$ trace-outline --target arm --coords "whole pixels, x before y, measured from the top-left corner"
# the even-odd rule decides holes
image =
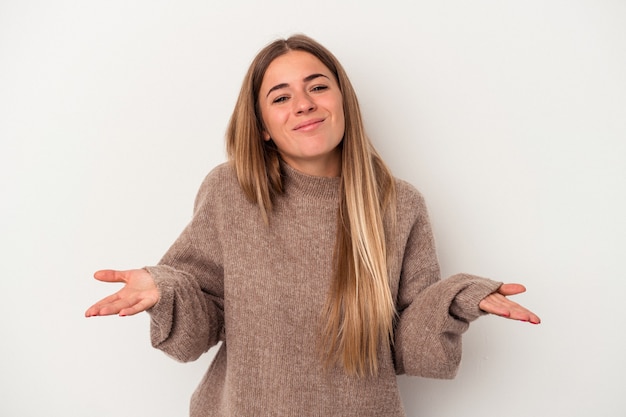
[[[462,334],[469,328],[469,323],[485,313],[478,308],[480,300],[497,289],[500,283],[479,277],[465,274],[458,274],[443,280],[438,280],[415,295],[408,306],[400,313],[395,336],[395,348],[396,370],[399,374],[405,373],[411,375],[434,378],[453,378],[456,374],[462,355]]]
[[[398,316],[395,332],[394,356],[397,373],[436,378],[454,378],[461,358],[461,336],[467,329],[470,322],[485,313],[478,308],[480,301],[498,289],[500,283],[475,276],[464,274],[455,275],[445,280],[441,280],[434,239],[425,202],[421,195],[412,188],[405,188],[398,205],[399,223],[398,229],[401,264],[398,292],[396,301]]]
[[[518,284],[505,284],[476,276],[461,273],[441,281],[433,236],[426,207],[422,197],[418,194],[413,203],[413,211],[417,213],[410,228],[403,255],[402,270],[397,298],[398,320],[396,328],[394,350],[397,373],[436,378],[453,378],[458,368],[462,353],[462,335],[468,328],[470,322],[487,313],[495,314],[507,318],[538,324],[541,319],[531,312],[506,297],[525,291],[524,287]]]
[[[219,238],[220,232],[217,226],[221,213],[215,202],[220,191],[220,180],[214,175],[209,174],[201,186],[196,198],[193,217],[185,229],[156,266],[146,268],[153,278],[160,293],[160,301],[147,311],[151,318],[151,344],[179,361],[192,361],[224,338],[224,318],[222,252]]]
[[[204,285],[205,277],[198,278],[184,271],[165,264],[146,268],[154,278],[160,292],[160,301],[148,310],[151,318],[150,335],[153,347],[158,348],[173,358],[182,362],[193,361],[210,348],[223,339],[224,314],[223,309],[223,298],[220,291],[213,291],[210,285]]]
[[[168,251],[157,266],[127,271],[98,271],[95,275],[96,279],[107,282],[121,282],[126,283],[121,290],[95,304],[86,311],[86,316],[92,316],[118,314],[122,316],[136,314],[145,310],[151,315],[151,344],[180,361],[194,360],[223,338],[223,277],[220,265],[221,255],[217,231],[212,220],[214,213],[210,197],[213,188],[208,176],[197,195],[193,219]]]

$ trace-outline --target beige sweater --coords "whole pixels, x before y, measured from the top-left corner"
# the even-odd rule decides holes
[[[457,275],[441,281],[433,238],[423,197],[410,185],[397,179],[398,207],[397,229],[388,243],[392,250],[390,259],[391,285],[399,314],[394,346],[380,346],[379,377],[360,378],[346,375],[340,367],[325,371],[316,351],[321,312],[330,283],[340,179],[307,176],[285,165],[285,194],[277,198],[269,227],[263,223],[258,207],[245,199],[230,165],[224,164],[214,169],[206,178],[199,191],[192,220],[158,265],[148,268],[162,293],[159,301],[151,310],[151,344],[179,361],[192,361],[222,340],[215,358],[191,399],[190,416],[325,416],[386,417],[405,416],[395,377],[401,373],[438,378],[454,378],[461,356],[461,335],[481,313],[477,305],[483,297],[496,290],[500,283],[469,275]]]

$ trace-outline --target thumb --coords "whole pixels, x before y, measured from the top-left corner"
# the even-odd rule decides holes
[[[522,293],[526,291],[526,289],[523,285],[514,283],[509,283],[511,284],[502,284],[499,288],[497,292],[503,295],[507,296],[514,295]]]
[[[94,273],[94,278],[100,281],[107,282],[126,282],[126,271],[106,270],[99,270]]]

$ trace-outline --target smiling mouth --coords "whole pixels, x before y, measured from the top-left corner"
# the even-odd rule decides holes
[[[299,124],[294,127],[293,130],[297,131],[298,130],[306,131],[307,130],[313,129],[324,121],[326,119],[313,119]]]

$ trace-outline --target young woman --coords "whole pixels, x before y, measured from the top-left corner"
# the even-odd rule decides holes
[[[126,283],[121,290],[90,307],[85,315],[132,315],[146,310],[151,316],[151,344],[180,361],[192,361],[221,341],[216,357],[191,399],[191,416],[323,415],[328,416],[404,416],[395,376],[402,373],[439,378],[453,378],[461,357],[461,336],[470,322],[486,312],[538,324],[539,317],[505,297],[524,291],[524,287],[460,273],[441,281],[431,228],[422,196],[412,186],[393,177],[366,137],[355,92],[342,66],[330,52],[310,38],[299,35],[271,43],[257,54],[246,76],[226,134],[229,162],[216,167],[206,178],[199,191],[192,220],[157,266],[127,271],[99,270],[94,276],[101,281]]]

